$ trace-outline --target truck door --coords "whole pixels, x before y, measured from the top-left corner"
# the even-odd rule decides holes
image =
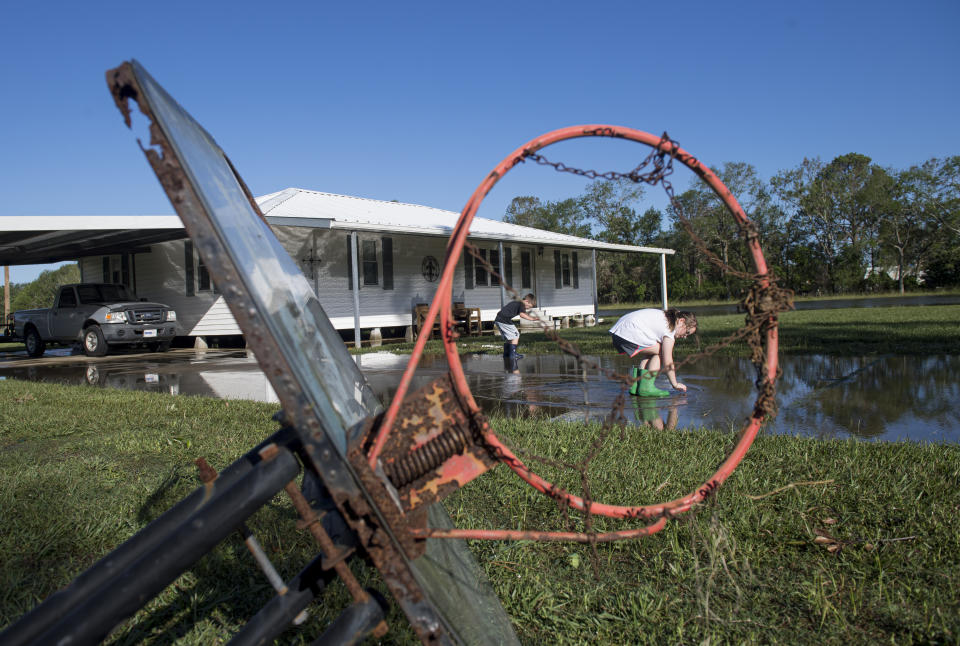
[[[50,313],[50,330],[53,338],[60,340],[69,340],[77,338],[83,322],[83,313],[78,306],[77,296],[73,287],[62,287],[56,302]]]

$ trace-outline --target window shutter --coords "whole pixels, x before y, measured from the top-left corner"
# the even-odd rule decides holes
[[[474,280],[477,287],[486,287],[489,283],[489,277],[483,262],[487,260],[487,249],[476,249],[479,257],[474,260],[475,276]]]
[[[352,291],[353,287],[353,253],[352,236],[348,233],[346,237],[347,249],[347,267],[348,289]]]
[[[109,256],[104,256],[102,259],[102,282],[106,283],[110,283],[110,260]]]
[[[504,249],[504,279],[507,285],[511,287],[515,287],[513,284],[512,255],[512,247],[506,246]]]
[[[383,282],[383,290],[394,290],[393,271],[393,261],[392,238],[388,237],[381,238],[382,248]]]
[[[561,254],[559,250],[554,250],[555,270],[555,285],[556,289],[562,289],[562,275]]]
[[[474,280],[475,276],[474,271],[474,257],[468,252],[464,250],[463,254],[465,281],[465,289],[474,289]]]
[[[578,252],[572,252],[572,272],[573,288],[579,288],[579,271]]]
[[[127,288],[131,287],[130,275],[130,271],[129,254],[121,254],[121,281]]]
[[[195,296],[194,264],[194,253],[192,240],[186,240],[184,244],[185,279],[185,292],[186,296]]]

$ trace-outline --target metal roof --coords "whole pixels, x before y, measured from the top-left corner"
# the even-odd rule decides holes
[[[339,195],[296,188],[290,188],[256,199],[269,223],[296,226],[320,226],[337,229],[387,231],[398,233],[433,235],[449,237],[460,214],[427,206]],[[475,217],[471,224],[470,237],[476,239],[500,240],[545,245],[616,251],[674,254],[675,250],[609,243],[517,225],[489,219]],[[319,219],[323,224],[311,222]]]
[[[181,220],[175,215],[83,216],[0,216],[0,265],[44,264],[90,256],[143,252],[152,244],[186,237]],[[270,225],[374,231],[449,237],[459,213],[418,205],[331,194],[296,188],[288,189],[256,198]],[[475,218],[471,226],[470,238],[612,251],[674,254],[674,250],[607,243],[483,218]]]

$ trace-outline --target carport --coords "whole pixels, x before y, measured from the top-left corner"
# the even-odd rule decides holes
[[[7,316],[10,312],[9,281],[9,266],[53,263],[73,260],[88,255],[136,254],[149,251],[149,246],[155,243],[186,238],[187,234],[177,215],[144,216],[78,216],[10,216],[2,218],[0,229],[0,265],[4,265],[4,317],[0,326],[0,336],[4,335]],[[136,227],[129,226],[136,221]]]
[[[4,216],[0,233],[0,265],[43,264],[75,260],[80,256],[123,254],[148,252],[151,244],[188,237],[182,223],[177,215],[139,216]]]

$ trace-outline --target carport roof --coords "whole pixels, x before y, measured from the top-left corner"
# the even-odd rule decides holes
[[[0,217],[0,265],[42,264],[76,259],[81,257],[146,251],[149,245],[188,237],[177,215],[136,215],[132,216],[16,216]],[[256,199],[269,223],[274,226],[300,226],[441,236],[448,237],[460,214],[421,205],[382,201],[290,188]],[[531,244],[614,251],[673,254],[675,250],[609,243],[476,217],[471,226],[470,238],[509,241]]]
[[[187,237],[178,215],[157,216],[7,216],[0,218],[0,265],[43,264],[75,259],[85,256],[141,252],[151,244]]]

